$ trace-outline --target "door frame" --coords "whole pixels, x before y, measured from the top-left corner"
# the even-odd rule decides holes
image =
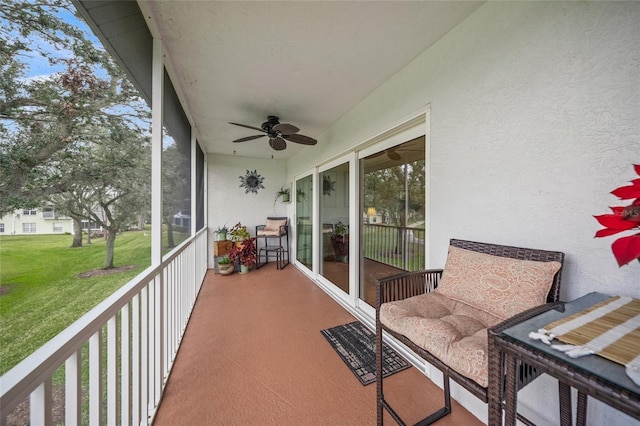
[[[316,225],[314,235],[317,240],[317,245],[314,246],[314,265],[317,265],[315,273],[316,279],[324,288],[342,301],[350,306],[355,308],[357,298],[356,294],[357,288],[357,267],[353,260],[358,258],[358,251],[359,230],[357,214],[359,203],[353,201],[359,200],[356,175],[357,171],[356,166],[356,153],[352,152],[333,159],[317,167],[316,177],[317,185],[316,195]],[[344,292],[320,273],[320,265],[323,260],[320,251],[320,235],[321,229],[319,203],[319,198],[321,194],[320,186],[321,184],[319,176],[323,172],[345,163],[349,166],[349,180],[348,184],[349,198],[349,273],[349,293]]]

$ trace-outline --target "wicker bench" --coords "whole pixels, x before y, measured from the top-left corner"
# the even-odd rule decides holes
[[[454,380],[484,402],[488,401],[488,389],[502,389],[502,386],[488,386],[495,380],[502,382],[502,377],[489,377],[489,371],[499,371],[488,364],[501,362],[495,348],[490,347],[487,336],[488,329],[497,330],[502,329],[549,308],[545,303],[553,303],[559,301],[560,281],[564,253],[452,239],[445,268],[402,273],[377,280],[376,303],[377,416],[379,425],[383,424],[383,413],[386,409],[398,424],[406,424],[384,398],[382,370],[382,347],[383,331],[409,347],[414,353],[441,371],[443,375],[444,407],[426,417],[418,425],[430,424],[451,412],[449,378]],[[519,388],[531,381],[540,374],[528,366],[522,366]]]

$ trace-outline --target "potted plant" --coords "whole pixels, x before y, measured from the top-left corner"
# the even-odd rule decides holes
[[[274,206],[276,201],[277,203],[278,198],[282,197],[282,202],[289,202],[290,200],[290,191],[288,187],[282,186],[281,188],[276,194],[274,201]]]
[[[250,234],[246,227],[242,225],[239,221],[229,232],[232,241],[236,242],[236,243],[244,241],[250,238]]]
[[[333,232],[331,236],[331,239],[337,261],[339,262],[348,263],[349,245],[349,236],[347,228],[340,220],[334,226]]]
[[[306,193],[301,189],[303,188],[297,188],[296,195],[296,202],[300,203],[306,200]]]
[[[234,264],[229,257],[230,256],[224,256],[217,262],[218,264],[218,272],[222,275],[228,275],[234,272]]]
[[[250,267],[255,265],[257,257],[256,254],[255,237],[250,237],[240,243],[235,245],[230,252],[228,257],[232,261],[238,261],[240,265],[241,269],[240,273],[247,273]]]
[[[218,239],[219,241],[223,241],[227,240],[227,234],[229,231],[226,225],[226,224],[214,230],[214,232],[218,237]]]

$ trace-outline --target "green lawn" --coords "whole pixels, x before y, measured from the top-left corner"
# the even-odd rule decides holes
[[[105,254],[105,245],[103,239],[93,239],[91,245],[80,248],[70,248],[72,236],[63,235],[0,236],[0,284],[3,290],[0,296],[0,374],[4,373],[134,277],[150,264],[150,232],[133,231],[118,235],[115,245],[115,266],[138,265],[135,270],[99,277],[79,278],[77,274],[102,267]]]

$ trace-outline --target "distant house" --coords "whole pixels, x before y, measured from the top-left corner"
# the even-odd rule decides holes
[[[35,208],[16,210],[12,213],[0,217],[0,235],[35,234],[54,234],[73,233],[73,221],[70,217],[57,213],[53,207],[45,207],[43,208]],[[82,221],[82,227],[83,231],[92,230],[99,230],[102,228],[94,222]]]

